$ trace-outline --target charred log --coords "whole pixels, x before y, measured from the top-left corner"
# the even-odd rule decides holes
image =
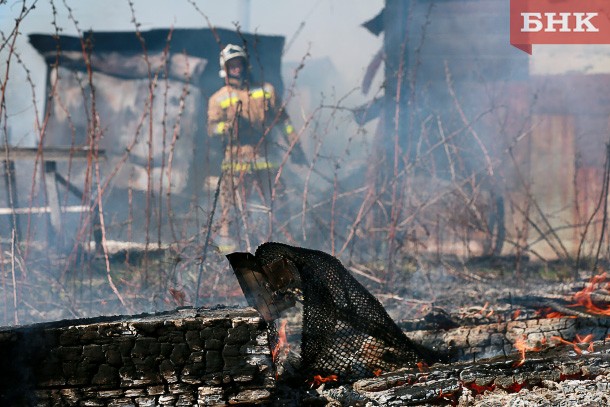
[[[565,347],[555,347],[536,353],[529,353],[526,360],[521,360],[519,354],[483,360],[477,363],[465,363],[448,366],[438,365],[430,370],[407,370],[385,374],[373,378],[360,380],[353,385],[353,391],[369,400],[373,400],[381,405],[414,405],[432,403],[473,405],[477,396],[493,393],[506,395],[517,393],[524,389],[544,388],[557,389],[559,383],[568,380],[578,380],[587,381],[602,377],[607,384],[606,378],[610,373],[610,346],[601,342],[593,344],[598,351],[587,353],[567,352]]]
[[[79,320],[69,320],[12,328],[0,328],[0,359],[3,367],[0,371],[0,406],[132,405],[145,406],[168,405],[255,405],[269,403],[275,384],[267,340],[265,323],[253,309],[218,308],[213,310],[184,308],[178,311],[149,315],[102,317]]]

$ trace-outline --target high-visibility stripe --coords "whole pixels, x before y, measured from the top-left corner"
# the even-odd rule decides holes
[[[232,170],[238,172],[248,172],[254,170],[262,170],[276,168],[278,167],[277,164],[265,161],[257,161],[253,162],[223,162],[221,167],[223,171],[228,170]]]
[[[238,104],[239,100],[238,96],[230,96],[220,101],[220,107],[223,109],[225,109],[232,105]]]
[[[220,134],[224,133],[226,126],[226,122],[220,122],[216,125],[215,134]]]
[[[258,88],[251,90],[249,94],[252,99],[261,99],[259,98],[271,99],[272,95],[271,91],[265,88]],[[223,110],[231,106],[237,104],[240,100],[238,96],[234,94],[230,94],[220,101],[220,106]]]
[[[252,99],[257,99],[261,98],[270,99],[272,95],[271,93],[262,88],[257,89],[253,90],[249,93]]]

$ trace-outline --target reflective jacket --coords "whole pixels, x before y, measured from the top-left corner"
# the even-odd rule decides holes
[[[269,128],[277,126],[282,132],[289,143],[295,135],[293,127],[284,109],[277,105],[277,100],[274,87],[270,83],[265,83],[261,86],[240,86],[234,83],[222,87],[210,97],[208,105],[208,132],[209,136],[225,137],[227,142],[223,167],[227,167],[227,162],[236,163],[236,170],[268,169],[271,164],[253,164],[247,168],[245,162],[261,162],[262,152],[267,150],[261,142],[261,138],[266,138],[263,142],[273,146],[273,135]],[[271,148],[276,150],[275,146]]]

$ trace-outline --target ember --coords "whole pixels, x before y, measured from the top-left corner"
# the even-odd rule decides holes
[[[515,382],[508,387],[505,390],[510,393],[515,393],[519,392],[522,388],[526,387],[526,383],[525,382],[519,383],[521,382]]]
[[[310,383],[310,388],[315,388],[319,387],[322,383],[337,382],[338,380],[338,376],[336,375],[330,375],[326,377],[322,377],[321,375],[315,375]]]
[[[289,304],[289,293],[294,292],[303,304],[300,364],[293,364],[294,370],[285,369],[279,373],[278,384],[288,394],[292,382],[309,396],[340,400],[348,406],[355,400],[376,400],[382,405],[389,399],[412,405],[429,403],[457,405],[470,397],[477,399],[499,394],[507,395],[533,392],[545,382],[559,383],[565,380],[586,380],[597,377],[590,372],[610,372],[610,365],[599,354],[608,352],[607,346],[594,341],[607,336],[607,323],[573,307],[575,291],[590,292],[598,308],[603,309],[599,288],[604,286],[604,277],[597,277],[583,287],[582,281],[567,286],[559,284],[557,290],[534,295],[524,289],[523,296],[508,296],[510,303],[502,301],[502,297],[482,301],[478,307],[468,304],[449,313],[435,304],[417,320],[401,321],[399,327],[410,333],[407,350],[454,348],[457,363],[450,365],[435,364],[429,367],[424,358],[415,357],[399,363],[391,358],[402,345],[390,346],[377,335],[378,330],[365,331],[366,325],[353,325],[354,313],[359,313],[361,292],[352,293],[350,284],[337,285],[336,281],[345,282],[346,275],[337,260],[324,253],[272,243],[262,245],[252,257],[261,276],[269,274],[273,285],[260,280],[259,285],[272,289],[265,295],[268,300]],[[292,341],[291,328],[294,320],[280,324],[282,316],[270,323],[277,328],[277,341],[271,340],[273,360],[280,365],[286,338]],[[281,280],[273,277],[276,272],[283,276]],[[571,348],[581,357],[574,358]],[[273,303],[262,309],[273,309]],[[289,291],[285,282],[292,284]],[[289,308],[288,313],[298,312]]]
[[[491,391],[495,390],[496,386],[494,384],[488,385],[478,385],[475,381],[468,383],[462,383],[463,386],[471,390],[476,394],[482,394],[486,392],[487,391]]]

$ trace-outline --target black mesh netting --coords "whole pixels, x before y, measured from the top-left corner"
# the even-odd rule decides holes
[[[281,260],[286,260],[293,264],[300,275],[303,304],[303,321],[301,351],[301,370],[309,375],[337,375],[340,381],[348,381],[371,376],[406,366],[414,367],[417,362],[424,361],[428,363],[435,362],[437,358],[433,351],[422,347],[409,340],[389,316],[379,301],[360,284],[343,266],[337,259],[330,255],[320,251],[294,247],[278,243],[265,243],[258,247],[255,254],[256,261],[262,269]]]

